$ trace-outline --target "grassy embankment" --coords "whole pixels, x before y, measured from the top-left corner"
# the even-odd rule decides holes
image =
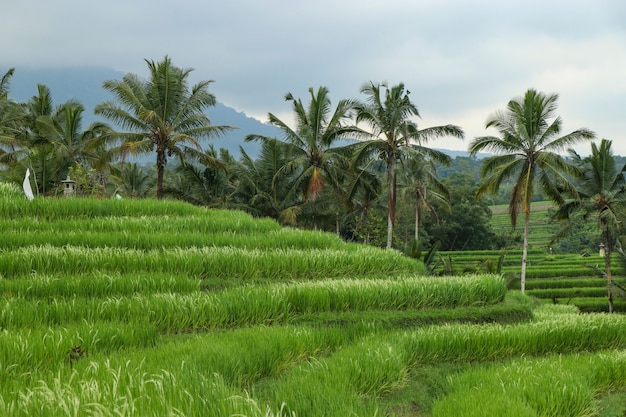
[[[553,228],[549,223],[548,209],[553,206],[548,202],[533,203],[531,216],[526,288],[527,294],[547,303],[569,304],[577,306],[581,311],[588,312],[608,311],[606,280],[596,268],[604,269],[603,260],[596,251],[583,254],[575,253],[560,253],[550,250],[550,242],[553,238]],[[495,271],[501,255],[505,254],[501,270],[510,280],[510,288],[519,288],[519,277],[522,249],[503,251],[470,251],[446,252],[442,254],[457,274],[476,272]],[[507,205],[493,206],[492,226],[497,230],[511,228]],[[615,281],[626,288],[625,272],[617,254],[613,254],[612,263],[612,274]],[[626,302],[621,291],[615,288],[615,311],[626,312]],[[517,224],[520,234],[522,225]]]
[[[419,416],[480,415],[545,415],[583,415],[594,410],[607,417],[623,410],[621,388],[626,386],[625,319],[621,315],[581,314],[567,306],[540,306],[515,291],[508,291],[501,276],[485,274],[442,278],[425,276],[423,265],[396,252],[343,243],[333,235],[280,228],[274,221],[253,219],[242,213],[200,209],[182,203],[149,201],[39,200],[28,203],[17,190],[0,186],[0,207],[3,238],[0,244],[0,415],[19,416],[372,416],[376,415]],[[487,383],[496,378],[499,382],[497,389]]]

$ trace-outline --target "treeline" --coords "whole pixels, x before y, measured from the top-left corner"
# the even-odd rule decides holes
[[[416,253],[435,244],[446,250],[495,249],[519,245],[519,239],[506,230],[494,231],[489,224],[489,204],[515,201],[512,215],[525,210],[525,201],[554,196],[559,180],[555,170],[541,176],[541,186],[534,187],[534,178],[520,186],[519,175],[524,168],[523,158],[475,159],[477,152],[500,154],[513,148],[501,145],[515,135],[515,126],[499,125],[497,119],[487,124],[500,130],[502,138],[476,138],[470,145],[470,156],[453,158],[427,145],[444,136],[463,138],[463,129],[452,124],[424,128],[418,127],[419,112],[404,84],[364,83],[360,99],[342,99],[333,104],[327,87],[310,88],[307,102],[288,93],[285,98],[292,106],[294,122],[287,122],[270,113],[267,118],[282,132],[279,138],[250,134],[245,140],[260,143],[260,153],[252,157],[242,149],[239,159],[226,150],[199,146],[201,140],[214,138],[235,127],[213,124],[206,115],[206,109],[216,104],[216,98],[209,90],[210,80],[189,85],[190,69],[176,67],[167,56],[159,62],[146,60],[150,76],[144,79],[132,74],[102,84],[114,99],[96,105],[93,114],[108,121],[82,126],[85,109],[80,102],[72,100],[55,106],[48,88],[39,84],[36,96],[21,104],[10,97],[10,79],[14,71],[9,69],[0,82],[0,174],[3,180],[21,184],[28,169],[34,193],[39,196],[60,196],[67,176],[76,182],[76,196],[136,198],[177,198],[197,205],[244,210],[258,217],[272,217],[284,225],[334,232],[346,239]],[[553,97],[529,90],[531,106],[550,105],[542,116],[553,116]],[[560,150],[570,143],[595,137],[586,129],[558,138]],[[547,139],[542,150],[554,160],[550,143],[558,132],[541,127]],[[156,164],[145,167],[131,161],[138,155],[153,155]],[[542,173],[543,165],[531,171]],[[521,142],[515,146],[532,146]],[[502,168],[507,160],[511,167]]]

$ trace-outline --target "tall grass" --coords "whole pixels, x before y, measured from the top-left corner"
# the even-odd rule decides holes
[[[90,273],[69,275],[65,274],[57,275],[33,274],[13,279],[0,279],[0,296],[22,299],[88,297],[131,296],[135,294],[173,293],[184,294],[200,291],[201,281],[178,274],[163,274],[135,273],[124,275],[117,273],[106,274],[98,271]]]
[[[55,247],[47,245],[20,248],[14,251],[0,251],[0,270],[5,278],[21,276],[35,272],[42,274],[81,274],[97,270],[106,273],[115,273],[128,274],[134,272],[173,273],[184,271],[191,276],[222,278],[251,278],[257,276],[280,279],[303,278],[320,278],[338,276],[377,274],[417,273],[424,272],[423,264],[394,251],[362,246],[350,251],[332,250],[303,250],[291,249],[267,251],[225,247],[216,249],[211,247],[144,251],[119,248],[99,248]]]
[[[251,397],[230,388],[218,374],[203,375],[198,373],[187,364],[183,364],[176,372],[165,369],[151,369],[147,371],[140,363],[131,361],[115,366],[105,359],[101,362],[92,362],[84,369],[69,368],[55,374],[49,374],[39,379],[28,388],[17,388],[18,395],[0,395],[0,414],[14,417],[39,416],[81,416],[126,417],[143,416],[147,417],[228,416],[273,417],[286,416],[279,408],[276,412],[260,407]]]
[[[186,224],[185,220],[181,219],[168,227],[154,227],[150,230],[150,224],[156,224],[156,219],[146,221],[146,228],[132,228],[133,222],[128,222],[128,229],[121,231],[100,231],[82,230],[66,225],[67,230],[62,233],[51,226],[50,230],[5,229],[0,245],[0,249],[11,250],[32,246],[45,246],[60,247],[69,246],[91,248],[120,248],[142,250],[197,247],[232,247],[261,250],[276,249],[330,249],[355,250],[359,245],[342,242],[336,235],[318,232],[308,233],[293,229],[282,229],[259,233],[255,231],[245,232],[238,232],[228,229],[228,225],[222,225],[223,231],[207,230],[189,230],[189,225],[177,228],[177,223]]]
[[[179,201],[167,200],[129,200],[74,198],[35,198],[32,202],[22,198],[0,198],[0,210],[7,218],[31,217],[49,220],[69,218],[94,218],[106,216],[143,216],[190,215],[198,213],[199,208]]]
[[[6,199],[9,200],[21,200],[22,202],[26,202],[26,198],[22,189],[16,184],[12,183],[0,182],[0,200]]]
[[[21,377],[36,369],[42,372],[47,371],[55,371],[61,368],[72,365],[76,361],[98,353],[111,353],[121,349],[150,348],[156,344],[158,335],[155,328],[149,325],[133,323],[129,324],[107,324],[101,323],[97,326],[85,323],[78,324],[55,328],[34,326],[34,328],[9,331],[5,330],[0,331],[0,381],[5,381],[10,378]]]
[[[446,416],[492,416],[511,415],[580,416],[599,415],[595,395],[612,387],[626,386],[626,352],[622,350],[590,354],[562,355],[533,360],[523,358],[500,365],[479,368],[450,379],[450,394],[437,401],[432,412],[433,417]]]
[[[14,297],[8,299],[0,313],[0,322],[4,328],[22,328],[26,326],[47,326],[66,325],[83,321],[94,323],[101,322],[139,323],[144,322],[163,332],[182,332],[283,322],[288,322],[299,315],[326,312],[439,308],[494,304],[502,300],[506,291],[505,283],[500,277],[486,275],[445,280],[420,277],[405,277],[400,279],[352,280],[325,280],[313,283],[295,283],[280,285],[254,286],[231,289],[218,293],[198,293],[180,294],[172,293],[138,294],[124,297],[116,296],[93,298],[76,297],[60,298],[56,297],[29,299]]]
[[[228,232],[242,234],[277,232],[283,229],[274,221],[269,219],[254,219],[248,214],[236,211],[212,210],[193,207],[194,211],[177,213],[163,213],[153,210],[154,214],[145,215],[140,212],[136,214],[103,210],[103,215],[95,217],[83,216],[68,216],[58,215],[51,219],[25,215],[17,218],[6,217],[0,220],[0,225],[5,230],[11,230],[19,233],[24,232],[55,232],[60,234],[85,232],[104,233],[118,232],[133,234],[149,234],[153,232],[186,233],[219,233]]]
[[[521,357],[529,357],[547,355],[554,353],[568,354],[626,348],[626,335],[619,333],[626,323],[626,318],[617,316],[559,314],[557,319],[508,326],[494,325],[473,326],[463,325],[446,325],[420,329],[410,332],[374,335],[353,346],[344,348],[326,360],[300,366],[289,374],[267,387],[259,396],[275,406],[285,403],[286,409],[303,416],[343,415],[346,409],[353,407],[364,415],[375,415],[377,408],[374,404],[376,398],[403,387],[410,369],[434,363],[457,363],[461,364],[485,362]],[[505,401],[496,408],[500,411],[509,403]],[[578,415],[577,414],[557,414],[538,415]]]

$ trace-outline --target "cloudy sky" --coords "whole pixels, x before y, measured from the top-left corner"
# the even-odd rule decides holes
[[[405,83],[421,113],[420,127],[451,123],[459,125],[466,131],[467,140],[449,139],[429,144],[433,147],[464,150],[473,137],[495,133],[484,129],[485,120],[494,110],[504,109],[508,100],[521,96],[529,88],[559,95],[559,114],[563,120],[563,134],[583,126],[594,130],[599,138],[613,139],[616,154],[626,155],[626,3],[622,0],[316,0],[107,0],[22,0],[3,3],[0,30],[0,67],[35,68],[78,66],[97,66],[146,75],[145,59],[159,60],[168,54],[178,67],[193,68],[193,80],[215,80],[210,89],[224,104],[264,121],[268,111],[290,121],[290,106],[282,99],[288,91],[308,103],[308,87],[328,86],[334,102],[343,98],[361,98],[360,89],[365,82]],[[588,144],[578,150],[588,154]]]

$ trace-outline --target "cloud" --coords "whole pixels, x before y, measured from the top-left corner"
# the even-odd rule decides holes
[[[268,112],[288,116],[291,109],[283,99],[287,91],[306,100],[308,87],[327,86],[335,102],[342,98],[358,98],[361,85],[368,81],[406,84],[427,125],[453,123],[463,126],[469,135],[484,135],[483,122],[493,110],[504,108],[509,99],[522,95],[529,87],[561,94],[559,111],[566,127],[589,127],[602,136],[614,139],[616,152],[626,154],[626,123],[622,115],[626,97],[626,49],[626,5],[616,0],[587,2],[524,0],[499,1],[429,0],[356,0],[301,2],[287,0],[208,2],[200,0],[148,0],[93,2],[78,0],[24,0],[3,5],[3,23],[0,27],[1,66],[14,67],[102,66],[142,75],[147,71],[144,59],[157,60],[168,54],[177,66],[194,68],[194,80],[214,79],[211,89],[219,100],[264,121]]]

